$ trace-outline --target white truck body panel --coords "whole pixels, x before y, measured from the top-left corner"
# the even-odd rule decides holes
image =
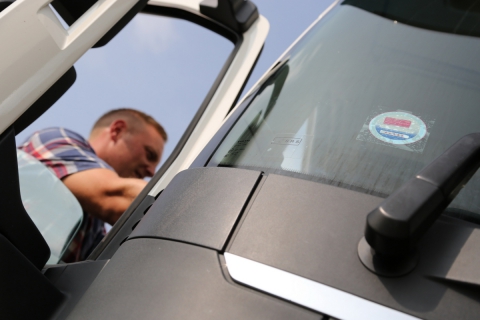
[[[66,31],[49,5],[50,0],[18,0],[12,4],[0,13],[0,54],[1,58],[0,63],[0,133],[2,133],[42,95],[51,86],[90,48],[119,20],[130,10],[137,1],[133,0],[100,0],[94,5],[71,26]]]

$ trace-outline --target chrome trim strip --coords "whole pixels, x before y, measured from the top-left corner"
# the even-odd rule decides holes
[[[391,320],[410,319],[419,319],[412,316],[331,287],[284,271],[264,264],[260,263],[229,253],[224,254],[230,276],[235,280],[246,285],[290,301],[333,317],[346,320],[353,319],[357,320],[362,319],[387,319]]]

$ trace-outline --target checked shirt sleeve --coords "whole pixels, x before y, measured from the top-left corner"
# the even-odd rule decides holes
[[[64,128],[50,128],[35,132],[23,145],[18,148],[35,157],[51,170],[52,170],[57,177],[61,179],[71,174],[94,168],[104,168],[114,170],[96,155],[89,143],[81,136],[74,132]]]

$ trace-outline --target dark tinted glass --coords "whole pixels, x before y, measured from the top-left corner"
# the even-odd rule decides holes
[[[467,35],[480,37],[480,25],[479,21],[480,15],[480,1],[474,0],[432,0],[428,1],[408,0],[346,0],[341,4],[355,6],[383,17],[413,26],[421,27],[421,28],[449,33]]]

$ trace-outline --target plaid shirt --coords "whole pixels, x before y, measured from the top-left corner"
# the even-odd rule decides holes
[[[42,130],[36,132],[28,138],[24,144],[18,148],[33,156],[46,166],[60,179],[72,174],[86,170],[96,168],[104,168],[113,170],[110,166],[98,157],[88,142],[80,135],[67,129],[61,128],[51,128]],[[84,212],[84,218],[79,231],[61,259],[66,262],[73,262],[86,259],[88,256],[105,235],[105,230],[103,221]]]

